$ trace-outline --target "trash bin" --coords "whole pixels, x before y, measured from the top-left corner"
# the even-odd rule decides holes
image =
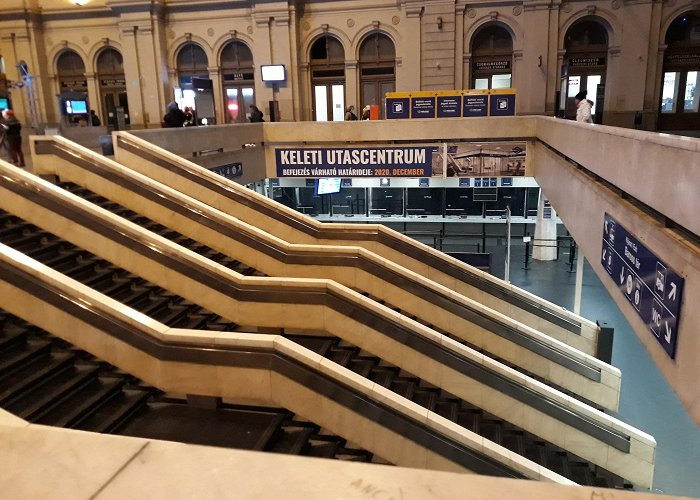
[[[105,156],[114,156],[114,149],[111,135],[100,135],[98,139],[99,144],[102,149],[102,154]]]

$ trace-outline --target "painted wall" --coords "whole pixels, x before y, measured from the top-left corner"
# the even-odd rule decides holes
[[[9,80],[17,81],[16,64],[26,61],[34,77],[34,93],[30,96],[24,88],[11,90],[18,117],[26,121],[31,115],[39,123],[51,123],[60,120],[56,59],[65,49],[75,50],[85,61],[90,103],[98,103],[99,84],[95,76],[97,55],[105,47],[114,47],[124,56],[126,84],[133,128],[158,128],[177,81],[175,62],[178,51],[187,41],[199,44],[207,54],[209,75],[213,80],[218,123],[224,122],[224,100],[219,59],[222,48],[233,39],[248,44],[254,56],[256,101],[269,117],[268,101],[277,100],[283,121],[310,120],[312,107],[308,49],[317,37],[328,34],[339,38],[345,50],[346,103],[361,108],[358,60],[359,45],[369,33],[380,31],[390,37],[396,47],[396,91],[464,89],[471,85],[471,40],[482,26],[495,23],[507,29],[513,38],[512,85],[519,90],[518,113],[523,114],[553,114],[568,27],[585,16],[599,21],[607,30],[609,40],[605,102],[605,124],[633,127],[635,111],[645,112],[645,128],[653,127],[659,99],[665,32],[672,19],[698,6],[690,0],[668,3],[605,1],[550,3],[491,0],[476,4],[460,0],[407,0],[400,2],[381,0],[207,2],[195,0],[186,3],[173,0],[92,0],[80,8],[66,0],[4,0],[0,12],[0,54],[5,60]],[[276,89],[260,80],[259,65],[273,63],[286,64],[288,79]]]

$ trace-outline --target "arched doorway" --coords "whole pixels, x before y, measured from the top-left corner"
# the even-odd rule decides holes
[[[195,91],[192,84],[192,78],[198,78],[209,79],[208,64],[208,59],[202,47],[195,43],[190,42],[182,46],[177,56],[177,72],[178,84],[182,91],[182,102],[180,103],[182,108],[187,107],[196,108],[195,103]]]
[[[57,68],[57,75],[60,89],[61,111],[68,123],[77,124],[87,120],[88,112],[88,95],[87,80],[85,74],[85,66],[84,62],[78,53],[72,50],[66,50],[60,54],[56,62]]]
[[[513,40],[509,31],[500,24],[491,24],[480,28],[473,36],[470,49],[472,56],[472,68],[471,89],[488,89],[511,88],[512,78]]]
[[[222,75],[222,87],[225,95],[226,123],[237,123],[246,122],[246,112],[251,104],[255,104],[254,83],[255,77],[253,63],[253,56],[249,47],[241,41],[234,40],[228,43],[221,52],[220,60]]]
[[[345,71],[344,64],[345,58],[344,49],[340,41],[333,36],[325,35],[316,40],[310,48],[310,60],[311,84],[313,95],[313,114],[315,121],[343,121],[345,104]]]
[[[395,47],[393,42],[385,33],[375,32],[367,36],[360,45],[359,53],[361,97],[362,106],[369,105],[379,105],[381,118],[385,118],[384,94],[395,91]]]
[[[562,74],[565,80],[562,91],[565,96],[565,113],[567,118],[576,118],[576,105],[574,101],[574,96],[583,90],[587,91],[587,98],[594,102],[591,114],[597,114],[596,123],[600,123],[602,107],[601,99],[605,83],[608,46],[608,34],[606,28],[597,20],[590,18],[583,18],[571,26],[567,31],[564,44],[565,45],[564,68]],[[597,92],[601,86],[601,92]]]
[[[700,12],[695,11],[686,13],[676,18],[669,27],[665,37],[666,48],[664,55],[662,88],[660,101],[659,130],[700,130]]]
[[[116,129],[121,128],[121,118],[123,115],[124,125],[129,125],[129,116],[127,92],[123,64],[123,58],[120,52],[113,48],[108,48],[101,51],[97,58],[97,75],[99,84],[101,109],[102,114],[101,119],[102,123]]]

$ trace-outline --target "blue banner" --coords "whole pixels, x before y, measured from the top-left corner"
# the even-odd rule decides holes
[[[430,177],[432,173],[432,147],[385,147],[383,148],[277,148],[275,152],[277,177]]]
[[[410,100],[407,96],[406,98],[386,98],[386,115],[387,119],[406,119],[410,118]]]
[[[454,96],[437,96],[437,116],[441,118],[446,117],[461,117],[461,106],[462,100],[460,95],[456,95]]]
[[[435,118],[436,112],[436,97],[411,97],[411,118]]]
[[[488,95],[463,95],[463,117],[488,116]]]
[[[612,217],[606,213],[604,219],[604,227],[601,263],[620,290],[666,352],[673,359],[675,355],[684,279],[669,267]]]

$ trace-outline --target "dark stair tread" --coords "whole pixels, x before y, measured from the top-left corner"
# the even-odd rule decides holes
[[[19,346],[15,348],[13,352],[6,354],[0,362],[0,379],[10,375],[28,363],[34,358],[44,356],[49,354],[51,347],[51,342],[43,340],[38,341],[30,341],[24,346]]]
[[[26,420],[33,422],[55,406],[59,404],[66,398],[96,377],[99,367],[90,365],[76,365],[73,370],[64,372],[38,388],[29,395],[7,406],[9,411]]]
[[[113,397],[118,393],[125,382],[119,378],[104,378],[100,377],[95,379],[91,384],[69,397],[36,420],[37,423],[61,427],[72,427],[79,422],[87,417],[106,401]]]
[[[3,389],[0,393],[0,405],[12,400],[48,381],[54,376],[60,372],[71,367],[75,359],[75,355],[68,353],[62,352],[51,354],[49,362],[43,360],[40,367],[34,366],[39,363],[27,363],[23,367],[4,379],[2,383]]]
[[[116,431],[145,405],[150,395],[150,391],[127,389],[118,394],[116,397],[112,398],[90,415],[74,427],[83,430],[104,433],[112,433]]]

